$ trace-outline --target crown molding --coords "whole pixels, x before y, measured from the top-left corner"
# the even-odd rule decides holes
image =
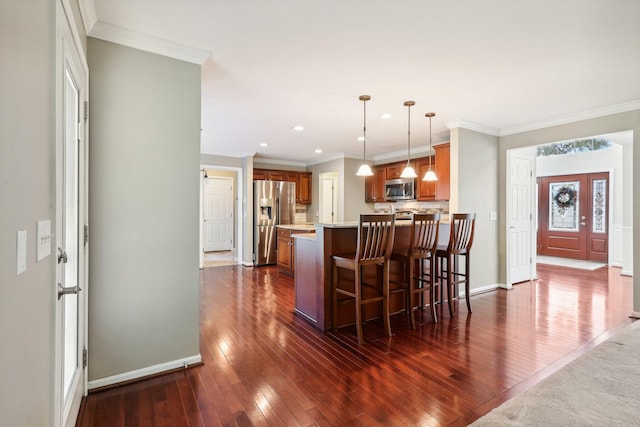
[[[80,11],[81,16],[85,30],[86,34],[90,34],[93,28],[97,21],[97,17],[95,7],[94,0],[78,0],[78,4]]]
[[[258,164],[275,165],[287,166],[306,167],[307,163],[295,161],[279,160],[260,157],[254,157],[253,160],[254,165]]]
[[[604,116],[636,110],[640,109],[640,100],[591,110],[580,113],[572,114],[558,117],[550,120],[534,122],[527,124],[503,128],[500,131],[499,136],[504,136],[560,125],[591,119]]]
[[[98,21],[93,26],[88,35],[95,38],[142,50],[196,64],[201,65],[205,62],[210,55],[209,51],[204,50],[188,46],[151,36],[146,35]]]
[[[336,160],[344,159],[349,158],[356,158],[347,156],[343,153],[339,153],[335,155],[327,158],[324,158],[316,160],[306,163],[306,166],[311,166],[320,164]]]
[[[449,130],[457,128],[461,128],[477,132],[494,136],[499,136],[500,130],[483,125],[465,121],[461,120],[453,120],[445,123],[445,124]]]
[[[373,156],[373,160],[376,162],[384,160],[388,160],[397,158],[401,158],[406,159],[407,155],[407,150],[399,150],[393,152],[381,154],[379,155]],[[414,158],[421,154],[425,154],[430,155],[428,146],[420,146],[411,149],[410,153],[412,158]]]

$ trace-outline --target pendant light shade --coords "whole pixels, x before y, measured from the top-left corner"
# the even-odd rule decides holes
[[[422,179],[424,181],[437,181],[438,179],[435,173],[432,169],[431,159],[432,145],[432,119],[435,115],[435,113],[431,112],[424,115],[429,118],[429,155],[430,153],[429,160],[429,166],[427,171]]]
[[[407,149],[407,165],[403,170],[400,176],[402,178],[416,178],[417,175],[414,169],[411,165],[410,160],[410,114],[411,106],[415,105],[415,101],[407,101],[403,104],[408,108],[408,126]]]
[[[372,98],[368,95],[361,95],[359,98],[360,101],[363,101],[363,163],[358,170],[356,174],[358,176],[372,176],[373,172],[369,166],[366,161],[366,102]]]

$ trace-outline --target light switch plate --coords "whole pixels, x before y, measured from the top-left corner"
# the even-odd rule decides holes
[[[497,219],[497,212],[493,211],[491,211],[490,214],[490,220],[492,221],[496,221]]]
[[[37,248],[36,259],[38,262],[45,258],[51,254],[51,221],[49,220],[37,221],[37,233],[36,242]]]
[[[18,230],[17,235],[17,275],[19,275],[26,271],[27,253],[27,230]]]

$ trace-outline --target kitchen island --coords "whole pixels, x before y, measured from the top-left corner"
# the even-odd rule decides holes
[[[321,330],[326,330],[332,327],[331,305],[332,277],[332,255],[355,253],[357,242],[358,222],[345,222],[333,224],[315,224],[315,233],[294,235],[295,243],[295,311]],[[394,248],[405,248],[409,246],[411,221],[396,221]],[[405,292],[392,292],[397,286],[391,283],[390,306],[391,314],[405,310]],[[354,307],[350,304],[339,306],[337,327],[354,323]],[[401,282],[403,275],[402,265],[393,261],[390,267],[390,281]],[[376,266],[367,266],[364,271],[364,278],[368,283],[380,282]],[[382,307],[372,303],[365,311],[365,319],[372,319],[380,316]],[[439,232],[439,244],[446,244],[449,236],[449,224],[441,221]],[[338,281],[353,282],[353,272],[340,269]]]

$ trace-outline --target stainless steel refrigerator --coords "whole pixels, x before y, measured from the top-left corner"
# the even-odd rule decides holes
[[[295,220],[295,183],[280,181],[254,181],[254,232],[253,261],[255,266],[276,264],[277,233],[276,226],[282,224],[293,224]]]

